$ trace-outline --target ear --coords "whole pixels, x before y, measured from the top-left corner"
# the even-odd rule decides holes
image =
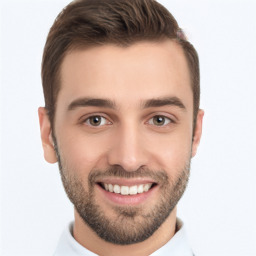
[[[202,124],[203,120],[204,112],[203,110],[199,109],[197,116],[197,117],[194,133],[193,137],[192,152],[192,156],[193,158],[196,154],[198,146],[199,145],[202,133]]]
[[[44,157],[47,162],[52,163],[56,163],[57,161],[56,154],[54,149],[54,145],[52,137],[52,131],[50,122],[46,109],[43,107],[39,107],[38,112],[40,127],[41,135],[41,139],[44,152]]]

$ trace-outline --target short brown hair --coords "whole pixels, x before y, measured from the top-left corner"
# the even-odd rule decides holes
[[[171,39],[176,41],[183,49],[189,66],[191,77],[191,84],[193,93],[194,115],[194,125],[196,120],[197,114],[199,108],[200,88],[199,62],[197,53],[192,44],[187,41],[184,34],[173,16],[166,8],[154,0],[77,0],[70,3],[57,17],[48,35],[44,50],[42,64],[42,80],[45,102],[45,106],[48,112],[49,118],[53,128],[54,120],[54,116],[57,97],[61,85],[60,76],[60,66],[67,52],[74,48],[82,48],[110,43],[121,46],[128,46],[139,41],[156,41],[164,39]]]

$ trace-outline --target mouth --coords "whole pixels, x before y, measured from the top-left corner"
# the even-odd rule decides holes
[[[148,200],[153,199],[156,194],[158,190],[159,185],[156,183],[148,181],[120,181],[121,180],[116,181],[112,180],[114,181],[97,182],[97,187],[104,201],[110,202],[111,204],[118,205],[139,205],[145,202],[148,202]]]
[[[155,186],[158,184],[154,183],[151,183],[141,184],[129,186],[116,184],[104,183],[99,183],[99,184],[104,190],[109,192],[112,193],[123,195],[134,195],[141,194],[147,192]]]

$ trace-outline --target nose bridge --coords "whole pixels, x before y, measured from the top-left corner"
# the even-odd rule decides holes
[[[143,148],[142,140],[139,126],[130,122],[128,124],[121,126],[119,130],[116,135],[115,141],[113,144],[109,153],[109,165],[119,165],[123,167],[127,171],[135,171],[139,168],[146,164],[146,159],[145,152]]]

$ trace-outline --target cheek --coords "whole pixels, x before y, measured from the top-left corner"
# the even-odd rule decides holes
[[[90,135],[92,136],[85,136],[84,134],[77,131],[67,133],[67,132],[63,131],[64,136],[59,136],[58,145],[60,149],[62,157],[64,158],[67,165],[71,166],[77,172],[89,172],[91,169],[103,167],[104,156],[107,150],[106,144],[107,145],[109,144],[108,139],[109,137]]]
[[[187,164],[191,157],[191,152],[192,140],[191,136],[188,135],[188,133],[182,134],[175,133],[177,134],[163,137],[158,137],[157,142],[158,143],[154,143],[154,154],[153,152],[154,157],[155,161],[157,161],[158,165],[162,168],[167,171],[170,170],[173,172],[183,169],[186,164]]]

